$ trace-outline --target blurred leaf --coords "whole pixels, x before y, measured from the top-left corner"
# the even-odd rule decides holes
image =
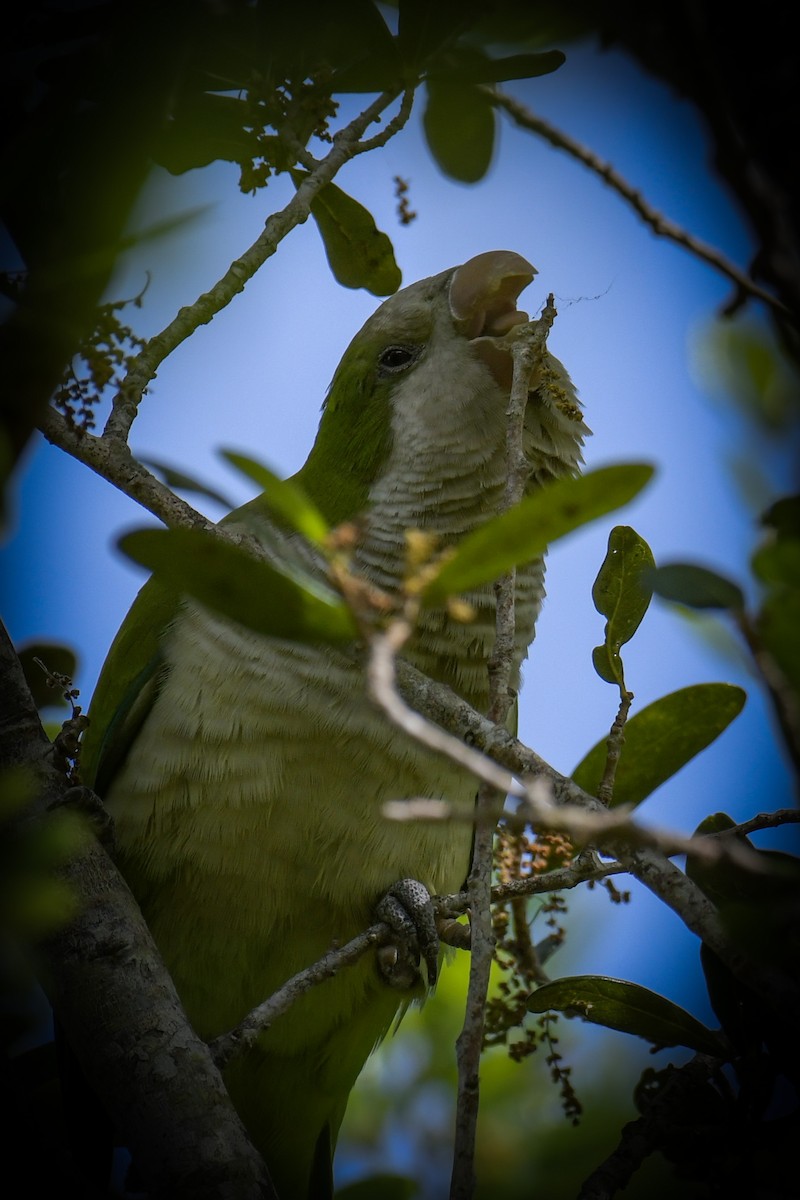
[[[784,973],[790,978],[797,978],[800,965],[797,931],[800,914],[800,858],[778,851],[758,850],[744,834],[734,834],[735,842],[750,852],[763,865],[761,871],[723,855],[713,861],[695,854],[686,856],[686,873],[715,905],[727,933],[750,957]],[[767,1002],[729,969],[708,946],[702,945],[701,960],[713,1009],[729,1037],[743,1050],[751,1050],[764,1042],[775,1047],[779,1055],[785,1030]],[[736,826],[729,814],[718,812],[705,819],[697,828],[696,834],[722,834]]]
[[[795,693],[800,693],[800,615],[800,591],[795,589],[776,592],[765,599],[756,620],[757,632],[762,642],[780,668]]]
[[[436,0],[435,4],[427,0],[401,0],[399,5],[398,26],[398,37],[404,58],[410,64],[418,68],[443,49],[453,45],[457,37],[469,29],[484,11],[483,0]]]
[[[336,1189],[336,1200],[412,1200],[419,1193],[419,1186],[416,1180],[395,1175],[381,1174],[368,1177]]]
[[[77,672],[77,660],[74,651],[70,648],[61,644],[42,642],[27,642],[17,650],[25,678],[37,708],[66,707],[67,703],[60,689],[49,686],[47,675],[34,660],[38,658],[50,672],[68,677],[73,681]]]
[[[647,574],[646,579],[655,593],[665,599],[684,604],[694,608],[707,608],[728,609],[740,611],[744,608],[744,596],[738,585],[715,572],[704,567],[686,563],[675,563],[656,568]]]
[[[760,547],[754,554],[752,560],[752,567],[755,574],[763,583],[773,586],[777,585],[800,586],[800,538],[784,538]]]
[[[281,479],[265,466],[246,456],[232,450],[221,450],[220,454],[229,463],[263,489],[263,499],[272,512],[314,544],[320,545],[330,532],[326,520],[300,486],[289,479]]]
[[[786,537],[795,538],[800,536],[800,495],[785,496],[776,501],[762,514],[761,523],[775,531],[779,537]]]
[[[172,489],[190,492],[199,495],[205,496],[229,510],[234,507],[232,502],[218,491],[178,468],[169,465],[158,460],[147,458],[141,458],[142,464],[157,475]]]
[[[485,176],[491,163],[494,146],[496,119],[490,99],[474,85],[429,80],[427,86],[427,102],[423,119],[424,129],[430,150],[439,168],[449,177],[464,183],[475,183]]]
[[[448,597],[495,580],[515,565],[530,561],[542,555],[550,543],[592,520],[629,502],[646,484],[652,476],[653,468],[647,464],[622,464],[555,481],[524,500],[512,509],[490,520],[463,540],[452,557],[422,593],[425,604],[440,604]]]
[[[286,77],[296,79],[318,73],[321,66],[334,71],[329,85],[332,92],[393,90],[402,76],[402,68],[396,42],[386,24],[377,5],[370,0],[338,0],[334,7],[329,0],[294,0],[286,4],[263,3],[259,5],[265,55],[271,66],[270,78],[276,87]]]
[[[152,571],[174,591],[191,595],[207,606],[261,634],[306,642],[341,643],[352,639],[357,632],[349,611],[335,592],[309,577],[290,572],[290,567],[252,559],[243,549],[198,530],[176,529],[171,530],[145,529],[126,534],[119,542],[120,549],[134,561]]]
[[[57,809],[42,821],[31,822],[22,819],[25,805],[31,800],[35,787],[33,776],[21,768],[4,770],[0,779],[0,928],[16,937],[40,938],[63,926],[77,912],[77,902],[73,890],[67,882],[54,875],[54,871],[91,840],[88,824],[80,814],[68,809]]]
[[[592,589],[592,597],[597,611],[607,618],[604,644],[593,651],[593,662],[599,675],[607,681],[623,685],[624,678],[619,649],[632,637],[642,620],[650,603],[651,591],[644,580],[642,572],[653,568],[655,563],[650,547],[636,531],[629,527],[614,527],[609,536],[608,550]]]
[[[720,735],[743,708],[747,696],[741,688],[724,683],[707,683],[680,689],[651,704],[630,719],[625,726],[625,737],[616,774],[612,807],[624,804],[636,806]],[[573,771],[572,779],[593,796],[597,793],[606,762],[607,748],[605,738],[597,743]]]
[[[603,976],[584,975],[559,979],[538,988],[527,1001],[529,1011],[539,1013],[552,1010],[596,1024],[640,1037],[659,1047],[682,1045],[701,1053],[717,1056],[726,1055],[725,1042],[690,1014],[666,998],[637,984]]]
[[[705,384],[730,406],[731,400],[750,418],[767,430],[778,433],[789,428],[798,417],[798,383],[796,370],[771,333],[764,326],[746,319],[718,321],[695,347],[696,365]]]
[[[394,293],[400,286],[402,278],[389,237],[377,228],[371,213],[358,202],[333,184],[328,184],[318,192],[311,204],[311,211],[321,234],[330,267],[338,282],[349,288],[364,288],[376,296],[386,296]],[[307,175],[303,171],[291,171],[292,179],[297,187]]]

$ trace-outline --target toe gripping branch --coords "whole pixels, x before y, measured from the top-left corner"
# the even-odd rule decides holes
[[[391,986],[404,990],[413,987],[419,980],[419,964],[422,957],[426,966],[428,986],[434,986],[438,975],[439,940],[436,928],[434,909],[428,889],[420,882],[411,878],[400,880],[389,889],[377,906],[375,915],[392,929],[397,938],[379,949],[378,960],[380,971]]]

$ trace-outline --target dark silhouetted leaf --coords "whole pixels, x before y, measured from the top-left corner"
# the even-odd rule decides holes
[[[631,718],[625,726],[625,738],[616,774],[612,805],[637,805],[718,737],[743,708],[747,696],[742,689],[725,683],[706,683],[681,689],[658,700]],[[607,755],[606,741],[599,741],[573,771],[572,777],[587,793],[596,794],[603,774]]]
[[[510,80],[535,77],[551,73],[559,68],[567,60],[563,52],[556,50],[539,53],[513,55],[498,59],[493,59],[476,51],[465,52],[460,49],[452,54],[436,60],[428,70],[428,79],[437,81],[479,84],[488,84]]]
[[[402,278],[389,237],[377,228],[371,214],[362,205],[333,184],[327,184],[315,197],[311,204],[311,211],[321,234],[329,264],[336,279],[344,286],[351,288],[364,288],[376,296],[386,296],[394,293],[400,286]],[[298,187],[305,176],[303,172],[293,171],[291,176]]]
[[[244,127],[249,112],[243,99],[204,91],[191,91],[187,89],[180,96],[169,121],[165,123],[153,146],[153,158],[171,174],[180,174],[219,160],[242,162],[252,157],[256,147],[253,137]]]
[[[355,627],[349,611],[335,592],[310,578],[288,573],[267,562],[252,559],[244,550],[200,530],[172,530],[148,529],[126,534],[118,543],[124,554],[151,571],[174,591],[191,595],[207,606],[261,634],[298,641],[340,643],[355,637]]]
[[[552,1010],[642,1038],[658,1048],[679,1045],[717,1057],[726,1055],[726,1044],[724,1040],[670,1000],[638,984],[602,976],[585,975],[558,979],[537,989],[527,1001],[529,1011],[540,1013]]]
[[[525,499],[511,510],[489,521],[462,541],[454,555],[424,590],[423,599],[428,604],[442,603],[446,598],[494,580],[513,567],[539,557],[554,540],[630,501],[646,484],[652,476],[653,468],[647,464],[625,464],[598,469],[580,476],[558,480]]]
[[[665,599],[681,603],[694,608],[710,608],[740,610],[744,607],[744,599],[741,589],[733,582],[713,571],[704,567],[686,563],[675,563],[656,568],[648,574],[647,580],[655,593]]]
[[[280,479],[264,465],[234,451],[222,450],[220,455],[234,467],[261,487],[264,500],[273,513],[314,544],[322,544],[330,529],[323,516],[301,488],[290,479]]]

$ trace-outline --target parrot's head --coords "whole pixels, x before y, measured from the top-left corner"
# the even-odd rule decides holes
[[[517,299],[537,271],[518,253],[502,250],[483,253],[458,266],[408,286],[384,302],[355,336],[338,366],[325,401],[317,440],[298,479],[333,524],[350,519],[367,509],[379,481],[391,478],[401,492],[406,478],[409,488],[436,488],[442,474],[471,476],[481,489],[480,467],[501,453],[505,438],[505,414],[514,366],[509,348],[501,340],[514,326],[529,321],[526,313],[517,309]]]

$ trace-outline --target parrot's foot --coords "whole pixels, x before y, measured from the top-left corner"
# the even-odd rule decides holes
[[[429,892],[423,884],[413,879],[403,879],[393,885],[375,908],[378,919],[387,923],[398,937],[378,949],[378,964],[382,975],[389,985],[400,990],[408,990],[418,983],[420,956],[425,961],[429,986],[433,986],[437,979],[439,942],[433,906]]]

